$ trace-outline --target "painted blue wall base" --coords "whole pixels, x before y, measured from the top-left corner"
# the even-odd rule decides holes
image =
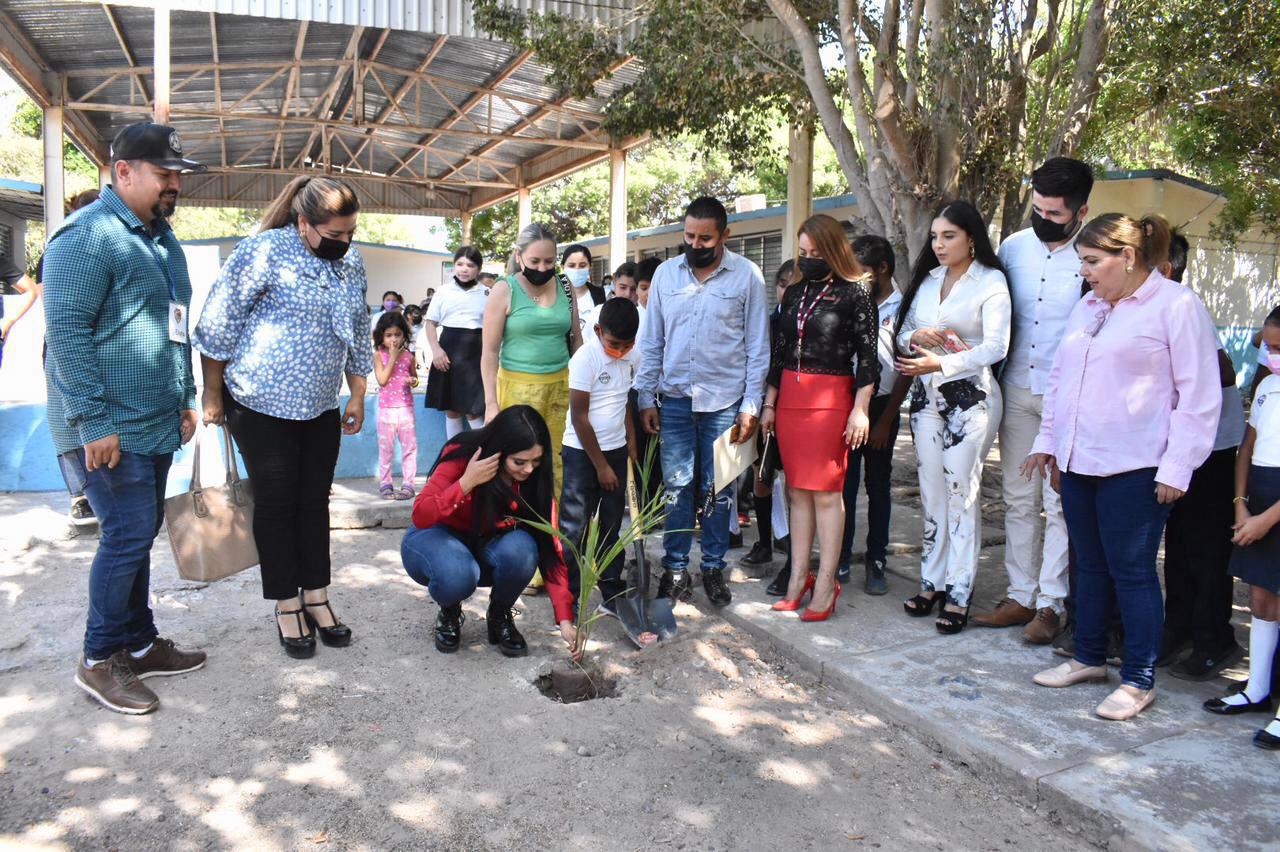
[[[5,438],[0,443],[0,491],[57,491],[65,488],[58,466],[48,426],[45,405],[41,403],[0,403],[0,434]],[[343,436],[336,474],[338,478],[376,477],[378,473],[377,418],[377,394],[369,394],[366,401],[366,418],[361,432],[353,436]],[[415,413],[419,446],[418,455],[419,483],[431,467],[444,441],[444,412],[422,408],[421,395],[415,395]],[[169,494],[185,490],[189,485],[191,466],[191,450],[188,444],[176,456],[169,484]],[[217,445],[208,434],[206,449]],[[393,465],[393,472],[399,477],[399,460]],[[346,404],[345,396],[340,404],[340,411]]]

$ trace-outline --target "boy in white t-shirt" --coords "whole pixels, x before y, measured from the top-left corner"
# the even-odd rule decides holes
[[[637,307],[628,300],[614,298],[603,303],[594,331],[569,362],[570,406],[563,441],[563,485],[560,504],[560,530],[573,541],[582,543],[590,519],[599,513],[601,549],[608,549],[617,538],[624,512],[628,457],[634,458],[635,437],[626,404],[640,357],[634,348],[639,321]],[[616,608],[612,599],[626,590],[621,578],[621,559],[604,567],[599,585],[606,608],[611,614]],[[576,599],[580,586],[578,566],[570,553],[566,553],[572,593]]]

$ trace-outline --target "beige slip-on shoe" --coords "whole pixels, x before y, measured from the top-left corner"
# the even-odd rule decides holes
[[[1086,682],[1102,682],[1107,680],[1108,674],[1105,666],[1086,666],[1074,660],[1070,660],[1052,668],[1040,672],[1033,677],[1034,682],[1039,685],[1052,688],[1063,688]]]
[[[1126,685],[1122,685],[1110,694],[1095,710],[1096,715],[1109,720],[1122,721],[1132,719],[1154,702],[1156,694],[1154,688],[1147,690],[1137,690]]]

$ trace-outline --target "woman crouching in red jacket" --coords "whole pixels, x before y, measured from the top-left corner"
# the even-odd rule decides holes
[[[453,653],[459,646],[464,618],[461,604],[480,586],[491,586],[487,616],[488,640],[509,657],[526,655],[528,646],[512,621],[512,606],[540,566],[562,635],[571,645],[574,637],[572,600],[564,560],[553,537],[520,524],[521,520],[553,519],[551,465],[544,463],[551,440],[544,419],[529,405],[516,405],[503,410],[483,429],[464,432],[447,442],[412,510],[413,525],[402,541],[402,561],[409,576],[426,587],[440,608],[435,630],[435,645],[440,652]]]

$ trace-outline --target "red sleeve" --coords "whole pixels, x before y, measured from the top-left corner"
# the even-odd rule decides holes
[[[559,538],[553,537],[554,556],[544,562],[541,568],[546,590],[552,604],[555,620],[557,624],[563,621],[573,621],[573,596],[569,588],[567,567],[564,560],[562,544]],[[551,524],[558,529],[558,504],[553,500]]]
[[[464,495],[459,481],[466,468],[467,461],[463,459],[442,462],[438,465],[416,499],[413,507],[412,520],[415,527],[426,528],[433,526],[452,516],[462,508],[470,506],[469,495]]]

